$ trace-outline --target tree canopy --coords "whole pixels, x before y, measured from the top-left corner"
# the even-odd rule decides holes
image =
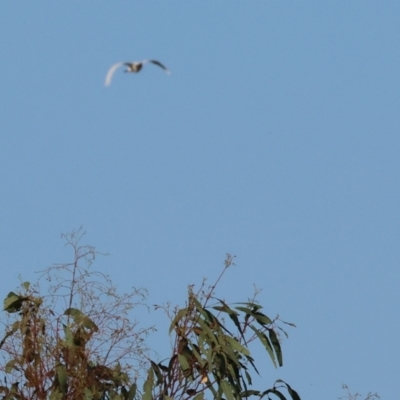
[[[287,383],[279,378],[270,388],[255,388],[253,384],[254,376],[260,373],[257,360],[253,357],[249,347],[252,342],[259,342],[274,367],[279,368],[283,363],[281,337],[287,335],[284,326],[295,326],[278,318],[271,318],[265,314],[255,295],[249,300],[231,304],[216,296],[216,288],[224,274],[233,264],[233,257],[227,255],[224,267],[215,284],[207,288],[204,280],[198,290],[189,285],[187,300],[183,307],[158,306],[170,320],[171,350],[160,359],[150,359],[150,350],[146,345],[146,337],[155,327],[145,328],[131,317],[135,307],[145,306],[146,290],[134,287],[130,293],[120,295],[109,277],[90,269],[98,253],[93,246],[81,245],[82,231],[63,236],[73,252],[73,260],[70,264],[55,265],[41,272],[38,280],[34,285],[23,281],[19,290],[11,291],[4,300],[4,330],[0,345],[0,392],[5,400],[73,400],[135,400],[171,399],[198,400],[208,399],[223,400],[235,400],[255,398],[300,400],[300,395]]]

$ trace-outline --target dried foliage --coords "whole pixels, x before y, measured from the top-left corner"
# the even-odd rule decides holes
[[[91,246],[82,246],[78,243],[84,234],[80,230],[64,236],[67,245],[73,249],[74,259],[72,263],[53,266],[42,272],[38,284],[33,286],[26,282],[22,283],[22,288],[18,293],[10,292],[4,302],[4,309],[7,314],[4,337],[0,343],[0,354],[4,361],[0,363],[0,391],[4,399],[55,399],[101,399],[130,392],[133,383],[147,364],[147,350],[144,339],[153,328],[143,329],[129,318],[131,310],[135,307],[143,304],[146,293],[143,289],[133,289],[131,293],[120,295],[108,277],[100,273],[89,270],[98,252]],[[40,288],[44,284],[49,295],[40,295]]]

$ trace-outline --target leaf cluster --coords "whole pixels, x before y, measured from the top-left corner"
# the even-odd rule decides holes
[[[176,309],[171,321],[169,332],[173,337],[174,344],[171,357],[159,363],[152,361],[148,373],[147,379],[143,387],[143,399],[184,399],[203,400],[208,392],[214,400],[233,400],[246,399],[252,396],[271,398],[286,399],[282,389],[284,389],[292,400],[300,400],[299,394],[282,380],[276,381],[272,388],[261,390],[253,390],[253,373],[259,374],[255,360],[250,353],[249,344],[254,341],[259,341],[275,367],[283,366],[282,351],[278,331],[286,333],[278,324],[278,318],[272,319],[262,312],[262,306],[253,301],[228,305],[225,301],[213,296],[215,284],[207,294],[201,292],[193,293],[193,288],[189,287],[187,304],[184,308]],[[224,270],[232,264],[232,259],[229,255]],[[207,307],[208,301],[214,301],[213,305]]]

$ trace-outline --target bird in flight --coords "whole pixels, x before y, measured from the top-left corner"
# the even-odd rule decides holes
[[[170,73],[169,69],[164,66],[161,62],[154,60],[142,60],[144,61],[136,62],[120,62],[113,65],[109,70],[106,76],[105,82],[105,86],[109,86],[111,83],[112,78],[116,70],[120,67],[124,65],[128,68],[123,72],[134,73],[138,73],[142,68],[144,64],[150,63],[154,64],[160,67],[168,74],[170,74]]]

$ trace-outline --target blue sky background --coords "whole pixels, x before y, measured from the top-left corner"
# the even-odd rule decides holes
[[[298,324],[284,343],[284,367],[275,371],[268,359],[261,360],[264,389],[279,377],[289,382],[304,399],[335,399],[342,394],[341,385],[346,382],[354,392],[378,391],[382,399],[397,399],[400,364],[399,260],[400,204],[400,3],[396,1],[216,2],[89,1],[0,2],[1,59],[0,234],[1,292],[4,296],[18,284],[17,274],[34,281],[34,272],[54,263],[71,261],[71,254],[63,245],[60,235],[83,226],[87,233],[84,241],[111,255],[97,261],[96,268],[110,274],[123,292],[134,285],[149,288],[149,303],[183,302],[187,284],[200,283],[204,276],[213,281],[220,272],[226,252],[236,255],[236,266],[229,271],[218,293],[230,302],[246,300],[253,292],[253,283],[264,290],[259,298],[267,313]],[[111,87],[104,88],[105,73],[114,62],[157,58],[173,71],[170,77],[151,64],[138,74],[115,73]],[[161,314],[148,315],[143,322],[163,325]]]

